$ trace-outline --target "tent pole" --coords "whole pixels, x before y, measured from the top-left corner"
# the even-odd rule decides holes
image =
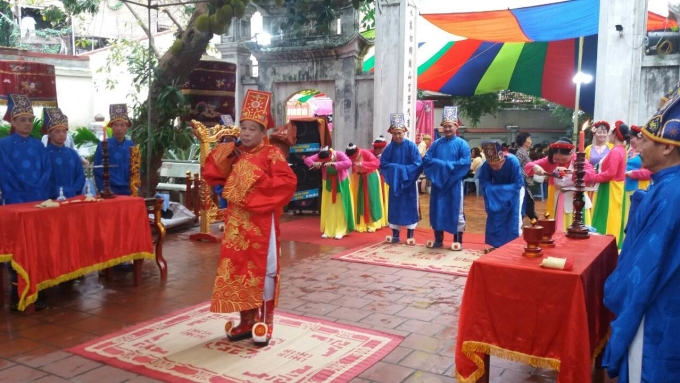
[[[580,79],[575,82],[575,99],[573,119],[573,124],[572,141],[578,148],[578,143],[577,143],[579,131],[578,130],[578,123],[579,109],[580,97],[581,83]],[[578,51],[577,70],[576,74],[581,73],[583,50],[584,38],[582,35],[579,39]]]
[[[152,93],[151,89],[152,81],[152,58],[153,52],[151,44],[152,38],[151,34],[153,33],[151,27],[151,0],[148,0],[147,4],[148,28],[150,35],[148,39],[148,87],[147,110],[147,150],[146,183],[146,195],[148,199],[152,197],[151,190],[152,192],[151,181],[151,176],[150,172],[152,159],[152,153],[153,149],[151,146],[152,141],[151,138],[152,131],[151,122],[151,114],[152,102],[151,97]]]

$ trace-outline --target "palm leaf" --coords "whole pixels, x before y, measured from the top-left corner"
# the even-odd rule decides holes
[[[74,143],[79,149],[83,145],[89,143],[96,145],[99,143],[99,139],[92,131],[85,127],[82,127],[77,129],[75,134],[73,136]]]

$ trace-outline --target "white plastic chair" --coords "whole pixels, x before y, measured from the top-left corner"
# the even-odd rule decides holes
[[[479,197],[480,195],[480,190],[479,183],[478,174],[476,171],[473,178],[469,178],[464,180],[464,188],[466,196],[468,194],[467,192],[468,188],[466,184],[469,183],[474,183],[476,190],[476,196]]]
[[[533,177],[534,181],[538,183],[539,185],[539,194],[534,197],[539,197],[540,195],[541,201],[544,201],[546,197],[545,194],[546,194],[545,190],[547,186],[546,187],[545,180],[546,176],[542,176],[534,175]]]

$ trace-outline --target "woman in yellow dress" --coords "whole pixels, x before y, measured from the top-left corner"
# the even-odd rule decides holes
[[[341,239],[355,229],[354,210],[354,205],[350,180],[348,170],[352,166],[352,162],[345,153],[336,151],[325,146],[318,154],[305,158],[304,162],[307,166],[321,169],[323,184],[322,190],[321,223],[322,238],[330,238]]]

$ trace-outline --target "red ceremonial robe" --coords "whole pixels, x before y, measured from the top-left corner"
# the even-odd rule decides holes
[[[242,154],[234,160],[230,170],[231,158],[227,158],[233,150],[233,143],[218,144],[208,156],[202,170],[202,176],[211,186],[223,184],[224,188],[222,195],[229,203],[225,215],[225,226],[216,279],[211,301],[211,311],[222,313],[236,312],[256,308],[262,305],[268,253],[273,217],[276,241],[277,262],[280,254],[280,240],[279,219],[283,208],[293,197],[298,180],[278,148],[262,144],[250,150],[242,149]],[[276,297],[278,297],[278,262],[277,265],[277,282]]]

